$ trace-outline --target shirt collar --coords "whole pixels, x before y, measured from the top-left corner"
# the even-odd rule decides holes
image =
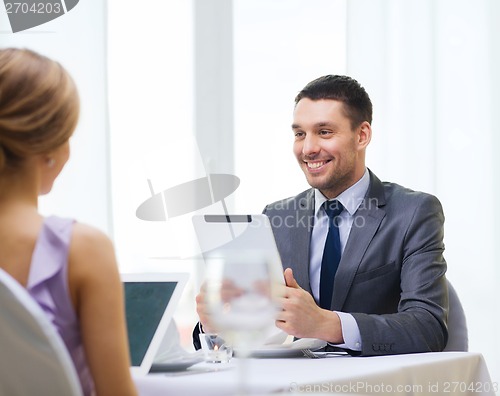
[[[369,173],[367,168],[365,168],[365,172],[359,181],[344,191],[338,196],[335,198],[341,203],[351,216],[356,212],[364,198],[367,192],[369,187],[370,181]],[[322,206],[324,202],[328,200],[318,189],[314,189],[315,195],[314,194],[315,204],[315,214],[317,217],[319,211]]]

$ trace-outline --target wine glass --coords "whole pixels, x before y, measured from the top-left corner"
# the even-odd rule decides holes
[[[238,357],[239,383],[241,393],[246,393],[245,372],[245,361],[253,349],[257,347],[263,343],[270,328],[274,326],[278,307],[278,300],[281,284],[273,272],[272,264],[265,256],[249,251],[239,251],[232,254],[217,255],[213,254],[206,258],[206,277],[205,286],[207,309],[209,315],[210,325],[219,334],[233,347]]]

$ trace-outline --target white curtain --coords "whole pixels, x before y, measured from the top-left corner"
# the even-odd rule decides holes
[[[460,295],[468,320],[470,349],[484,353],[493,377],[500,372],[500,342],[498,337],[500,322],[498,303],[500,274],[498,249],[500,236],[498,229],[500,210],[497,205],[500,185],[498,174],[500,162],[493,156],[498,149],[500,127],[496,121],[499,104],[500,75],[499,70],[500,44],[500,3],[494,0],[348,0],[347,5],[347,73],[360,81],[370,94],[374,105],[373,138],[368,157],[368,166],[383,179],[435,194],[442,202],[446,216],[445,231],[446,257],[448,264],[448,276]]]

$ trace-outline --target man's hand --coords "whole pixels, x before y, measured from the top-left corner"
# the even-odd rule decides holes
[[[318,338],[333,343],[343,343],[342,331],[338,315],[334,312],[320,308],[316,303],[311,295],[300,287],[294,277],[291,269],[287,268],[284,273],[286,285],[284,294],[281,300],[282,311],[278,315],[276,322],[276,326],[287,333],[300,338]]]
[[[207,284],[203,283],[200,289],[200,293],[196,297],[196,309],[204,332],[209,333],[214,331],[213,325],[210,321],[210,314],[208,309],[206,293],[206,285]],[[220,296],[223,302],[230,302],[235,299],[241,296],[244,292],[241,288],[236,285],[232,281],[224,279],[221,286],[220,292]]]

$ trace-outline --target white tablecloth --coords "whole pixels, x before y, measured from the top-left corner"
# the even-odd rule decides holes
[[[244,372],[248,388],[252,394],[293,393],[317,393],[397,395],[494,395],[498,385],[492,382],[486,365],[482,355],[478,353],[452,352],[432,353],[374,357],[360,357],[340,356],[316,359],[304,358],[272,359],[249,359],[244,362]],[[242,361],[234,358],[230,363],[222,364],[199,363],[184,371],[175,373],[155,374],[134,378],[141,396],[185,395],[218,396],[238,394],[238,365]]]

